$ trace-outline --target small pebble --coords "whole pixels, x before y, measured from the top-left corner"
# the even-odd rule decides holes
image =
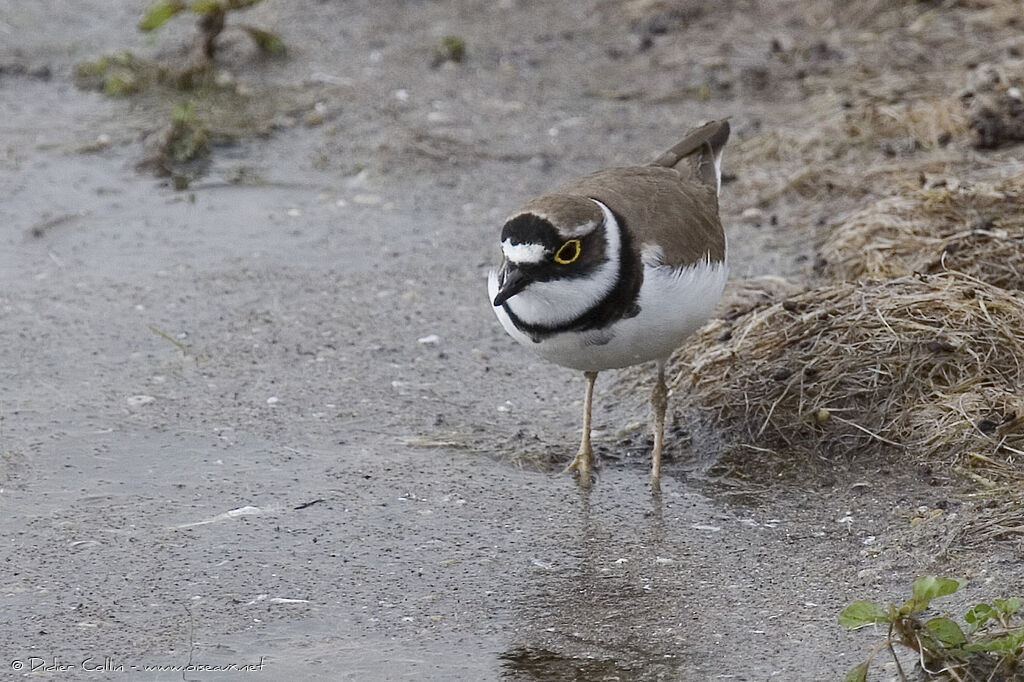
[[[744,210],[741,215],[740,219],[744,223],[755,225],[761,225],[764,221],[765,215],[763,211],[755,207],[751,207]]]

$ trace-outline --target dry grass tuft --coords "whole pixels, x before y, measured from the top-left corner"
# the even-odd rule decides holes
[[[934,149],[948,143],[951,139],[965,136],[969,128],[968,115],[961,101],[950,97],[936,97],[910,102],[889,103],[869,102],[861,104],[846,114],[845,130],[851,142],[870,143],[885,141],[908,141],[918,149]],[[895,152],[897,148],[890,146],[891,151]]]
[[[727,320],[732,320],[755,309],[773,303],[781,301],[802,291],[802,287],[785,278],[770,275],[728,280],[716,310],[717,315]]]
[[[827,458],[900,454],[918,460],[947,460],[977,456],[1011,467],[1024,455],[1024,398],[1017,392],[1024,379],[1024,297],[958,273],[859,282],[845,282],[814,289],[780,302],[753,310],[730,321],[720,319],[704,328],[673,361],[673,386],[691,405],[708,412],[728,441],[760,450],[806,453]]]
[[[916,190],[881,200],[853,216],[833,232],[821,249],[820,254],[825,263],[825,274],[840,279],[852,280],[864,278],[957,270],[994,285],[1024,291],[1024,173],[995,185],[982,183],[970,184],[947,180],[942,186]]]

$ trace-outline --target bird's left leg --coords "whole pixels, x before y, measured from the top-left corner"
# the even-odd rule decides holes
[[[651,398],[651,403],[653,418],[653,427],[654,443],[652,455],[651,485],[653,490],[660,490],[660,479],[661,461],[664,439],[664,430],[665,418],[668,401],[668,390],[665,380],[665,360],[657,360],[657,376]]]

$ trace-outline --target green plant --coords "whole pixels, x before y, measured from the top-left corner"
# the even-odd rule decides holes
[[[172,111],[171,120],[171,133],[168,151],[171,160],[177,163],[184,163],[205,156],[209,153],[209,147],[208,132],[196,118],[194,107],[190,101],[177,104]]]
[[[262,2],[262,0],[184,0],[158,0],[147,9],[139,23],[139,29],[146,32],[156,30],[174,16],[187,10],[197,15],[198,36],[191,59],[191,65],[195,68],[212,63],[216,48],[216,39],[224,29],[228,12],[245,9]],[[285,46],[280,37],[269,31],[242,24],[238,26],[247,33],[259,49],[267,54],[280,55],[285,53]]]
[[[111,97],[121,97],[149,90],[156,84],[169,86],[177,90],[190,91],[215,86],[213,67],[218,38],[224,29],[229,12],[245,9],[262,2],[262,0],[158,0],[148,8],[138,24],[139,30],[147,32],[156,30],[177,14],[188,11],[198,16],[196,39],[183,66],[151,61],[124,51],[104,56],[94,61],[83,61],[75,65],[76,84],[83,89],[97,90]],[[246,24],[232,24],[246,33],[261,52],[276,56],[285,54],[286,49],[282,40],[276,33]]]
[[[443,37],[436,49],[432,60],[432,66],[437,67],[447,62],[458,64],[463,62],[466,58],[466,43],[464,39],[458,36],[452,35],[448,35]]]
[[[84,61],[76,64],[74,74],[76,82],[80,88],[100,91],[110,97],[120,97],[129,95],[138,91],[140,79],[139,66],[135,58],[129,52],[121,52],[104,56],[94,61]]]
[[[875,647],[865,661],[851,669],[845,677],[845,682],[865,682],[872,659],[883,649],[888,649],[892,655],[901,679],[908,679],[896,655],[894,644],[906,647],[917,653],[922,670],[932,676],[944,674],[950,679],[961,681],[1011,679],[1024,655],[1024,621],[1019,614],[1023,601],[1016,597],[977,604],[965,613],[963,628],[947,614],[924,619],[922,615],[929,609],[932,600],[956,592],[963,584],[961,580],[924,575],[913,582],[911,597],[900,606],[857,600],[848,605],[839,616],[839,624],[851,630],[875,624],[888,625],[887,637]]]
[[[137,168],[151,170],[158,176],[170,177],[175,189],[187,189],[190,180],[201,175],[209,164],[210,148],[210,134],[206,126],[199,118],[192,102],[181,102],[173,107],[169,123],[148,137],[145,143],[145,151],[143,159],[137,164]]]

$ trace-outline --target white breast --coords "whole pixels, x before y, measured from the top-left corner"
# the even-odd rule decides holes
[[[728,275],[725,263],[700,262],[681,269],[655,264],[645,257],[644,278],[638,301],[640,312],[634,317],[621,320],[606,329],[581,332],[567,332],[543,339],[538,344],[518,330],[501,307],[494,308],[499,320],[507,332],[518,341],[548,360],[567,367],[585,371],[595,371],[624,367],[652,360],[666,358],[709,318],[723,290]],[[487,283],[491,300],[498,290],[496,274],[492,272]]]

